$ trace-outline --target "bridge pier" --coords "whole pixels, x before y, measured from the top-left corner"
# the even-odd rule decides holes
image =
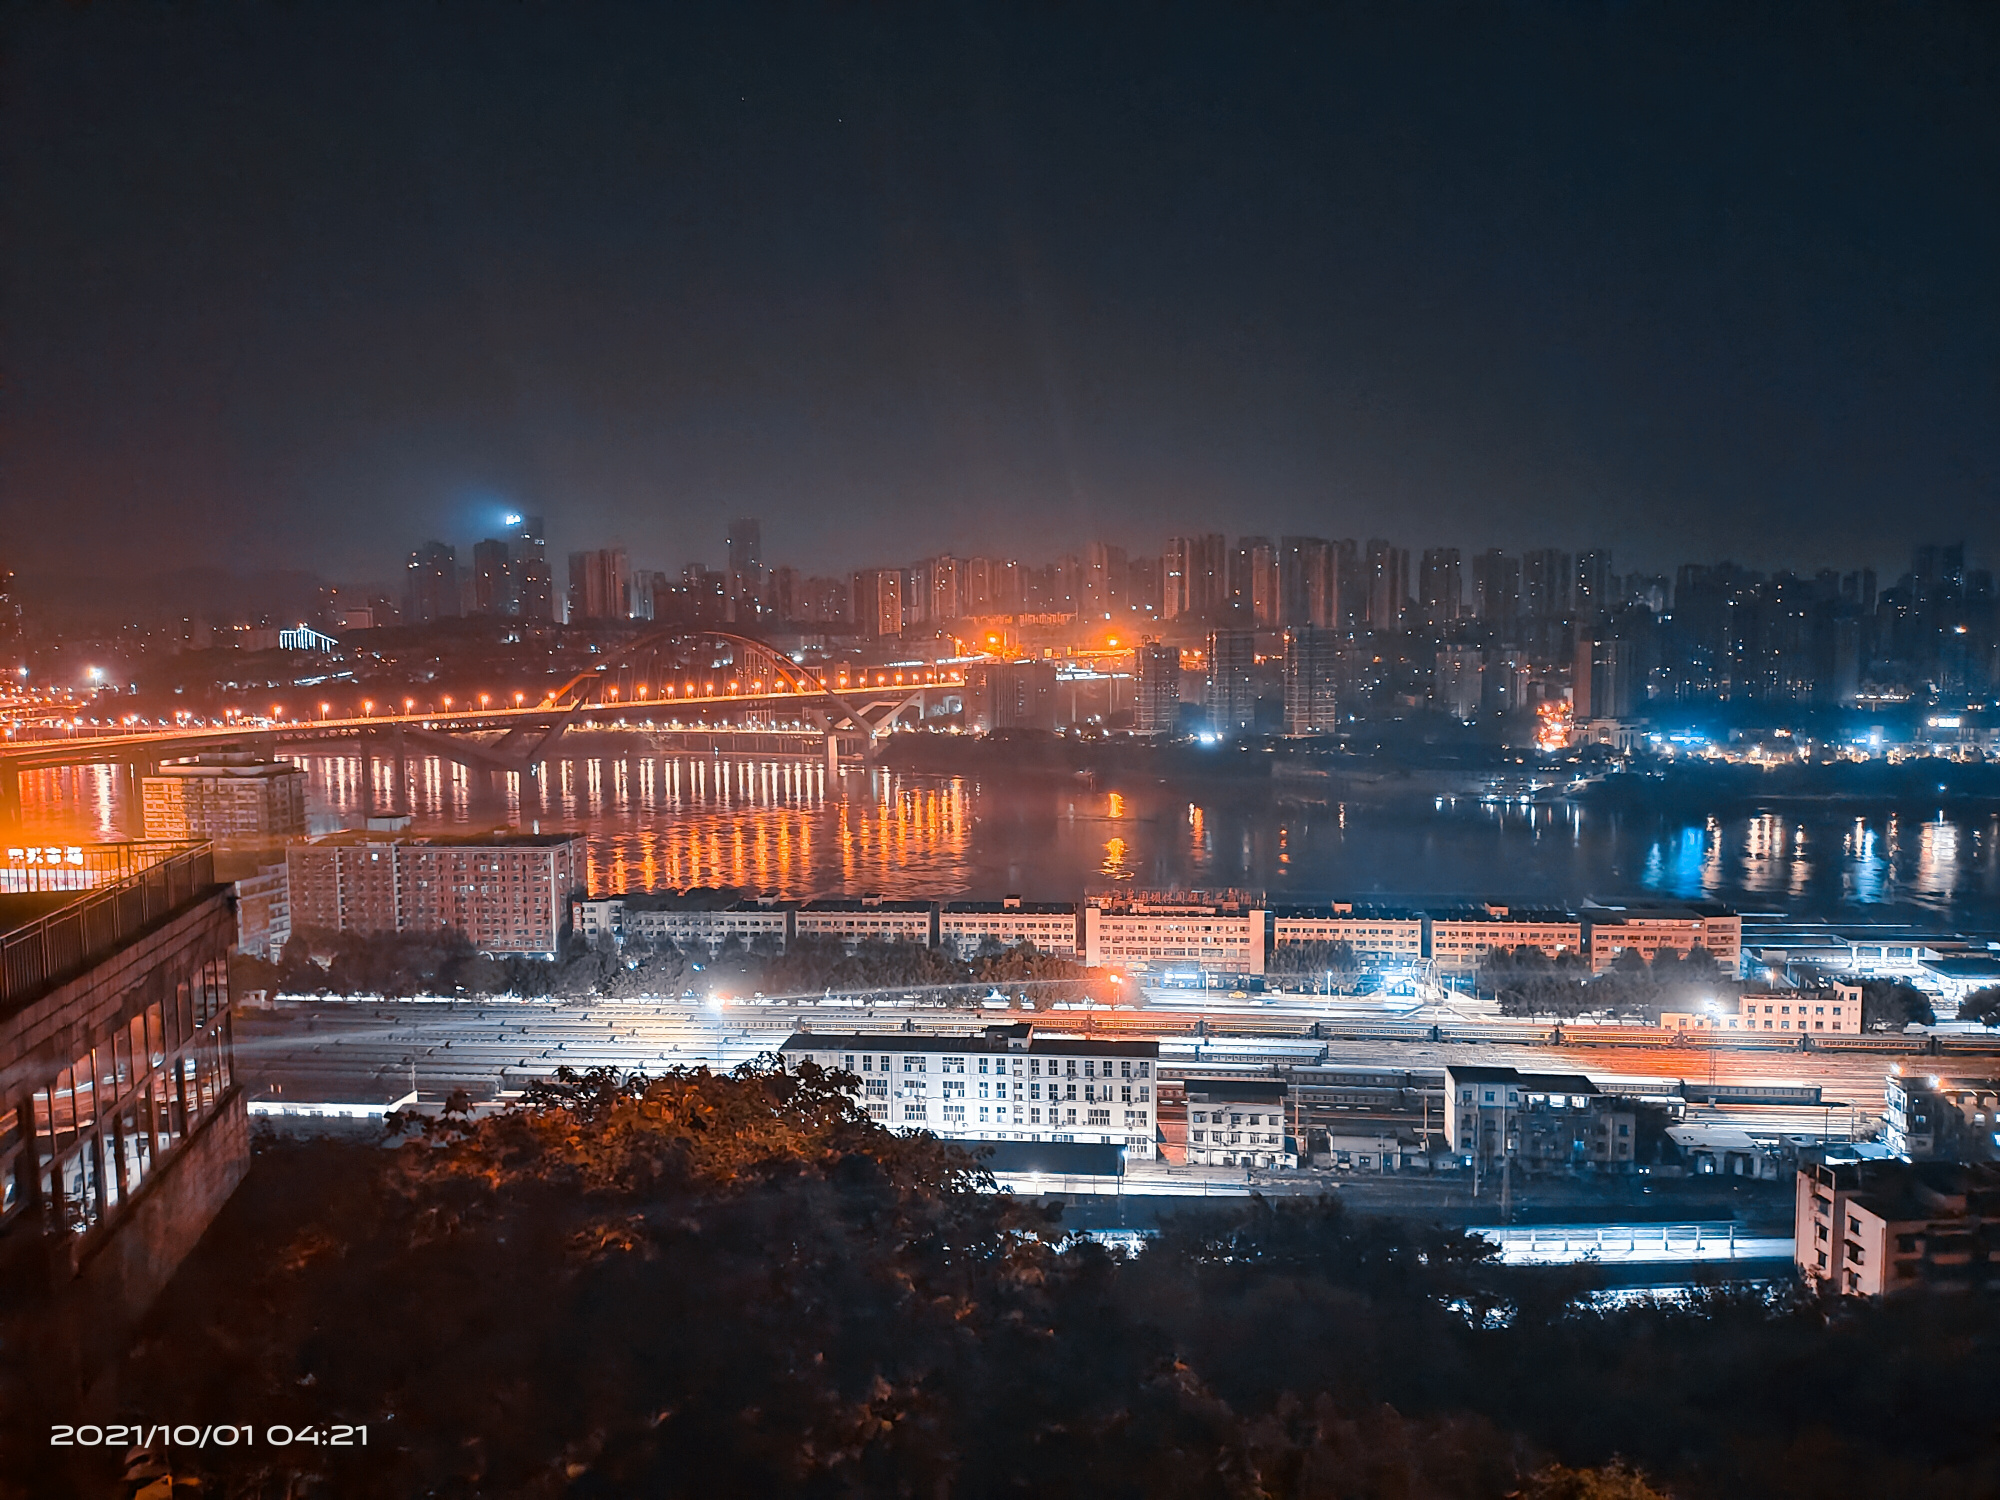
[[[146,838],[143,778],[157,769],[152,763],[129,759],[121,764],[122,776],[120,790],[123,803],[123,830],[128,838],[138,840]]]
[[[23,808],[20,784],[20,768],[14,760],[0,761],[0,829],[18,829],[23,819]]]

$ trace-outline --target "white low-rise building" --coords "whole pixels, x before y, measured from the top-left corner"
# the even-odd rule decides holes
[[[1699,948],[1714,958],[1723,974],[1733,976],[1738,970],[1741,951],[1742,919],[1735,911],[1718,903],[1699,901],[1676,903],[1589,903],[1579,912],[1594,972],[1608,971],[1623,953],[1636,952],[1650,963],[1664,952],[1683,957]]]
[[[837,938],[850,946],[866,940],[935,944],[937,937],[935,904],[927,901],[887,901],[873,894],[857,898],[824,898],[804,903],[795,909],[793,930],[798,937]]]
[[[1424,918],[1422,912],[1338,902],[1329,907],[1280,909],[1273,916],[1273,948],[1302,943],[1346,944],[1361,961],[1372,964],[1421,961],[1424,955]]]
[[[1834,983],[1821,988],[1806,990],[1744,993],[1738,1008],[1739,1030],[1781,1034],[1805,1032],[1814,1035],[1858,1035],[1862,1029],[1862,986]]]
[[[1473,975],[1489,953],[1510,953],[1522,947],[1536,949],[1552,960],[1567,956],[1580,959],[1584,952],[1583,926],[1576,916],[1560,911],[1534,911],[1489,904],[1477,907],[1434,912],[1430,917],[1430,956],[1437,971],[1455,975]]]
[[[1131,1159],[1151,1159],[1156,1155],[1158,1043],[1036,1036],[1029,1024],[1017,1023],[959,1036],[894,1033],[794,1033],[779,1050],[789,1067],[810,1059],[824,1069],[853,1075],[855,1094],[875,1120],[899,1131],[925,1131],[952,1140],[1074,1142],[1122,1147]]]
[[[1213,896],[1193,893],[1110,895],[1089,897],[1083,911],[1084,960],[1091,967],[1118,965],[1223,977],[1260,976],[1264,973],[1267,914],[1260,898],[1227,891]]]
[[[733,938],[745,948],[760,945],[782,953],[791,939],[792,908],[771,900],[743,900],[734,891],[694,889],[682,892],[635,893],[622,896],[578,899],[572,903],[572,925],[577,934],[591,940],[604,935],[617,940],[657,944],[670,942],[683,951],[705,951],[712,956]]]
[[[1029,942],[1040,952],[1074,958],[1078,952],[1077,909],[1074,903],[1027,903],[1016,895],[1008,895],[998,902],[960,901],[943,903],[938,916],[940,944],[953,949],[961,957],[970,957],[989,941],[1005,948]]]
[[[1297,1166],[1297,1158],[1287,1139],[1287,1085],[1280,1079],[1190,1079],[1185,1082],[1188,1116],[1188,1162],[1192,1165],[1271,1168]]]

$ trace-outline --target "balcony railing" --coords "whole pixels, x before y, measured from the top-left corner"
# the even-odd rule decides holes
[[[0,936],[0,1014],[7,1014],[53,986],[111,955],[122,945],[215,885],[212,847],[205,843],[195,845],[91,846],[98,850],[122,847],[128,860],[164,855],[130,874],[77,892],[74,900]]]

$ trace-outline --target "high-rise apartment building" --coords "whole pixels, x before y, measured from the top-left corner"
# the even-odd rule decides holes
[[[554,621],[556,599],[551,566],[545,557],[517,558],[515,590],[518,612],[522,619],[537,621]]]
[[[1308,624],[1289,627],[1286,632],[1283,677],[1286,734],[1297,736],[1331,734],[1338,728],[1337,693],[1338,672],[1337,637],[1332,631]]]
[[[760,522],[753,518],[740,518],[730,523],[727,530],[728,619],[740,623],[753,623],[761,613],[764,591],[765,571],[762,558]]]
[[[1229,553],[1224,535],[1212,533],[1170,538],[1162,558],[1164,618],[1215,619],[1227,603],[1229,591],[1228,578]]]
[[[1612,566],[1612,553],[1602,548],[1581,552],[1576,557],[1573,602],[1576,614],[1586,620],[1604,617],[1621,601],[1617,598],[1618,582]]]
[[[21,637],[21,609],[12,594],[14,575],[10,569],[0,564],[0,649],[8,648]]]
[[[473,612],[486,615],[508,615],[516,613],[508,544],[502,540],[489,538],[475,544],[472,553]]]
[[[431,540],[411,553],[407,566],[404,617],[409,623],[424,624],[460,615],[460,598],[454,547],[436,540]]]
[[[1365,561],[1367,573],[1367,628],[1380,632],[1394,632],[1402,629],[1404,611],[1408,600],[1409,570],[1407,550],[1395,547],[1385,540],[1372,539],[1367,543]]]
[[[552,568],[547,556],[545,519],[539,515],[518,515],[509,518],[509,531],[506,538],[510,553],[512,613],[530,621],[554,621],[558,602]]]
[[[542,515],[512,515],[508,519],[510,529],[508,537],[515,558],[546,560],[546,528]]]
[[[1334,623],[1341,629],[1354,630],[1365,624],[1367,609],[1367,579],[1359,545],[1353,538],[1335,540],[1333,545],[1336,586],[1336,610]]]
[[[1437,710],[1469,723],[1478,716],[1482,702],[1483,649],[1478,645],[1448,644],[1437,650],[1433,672],[1432,703]]]
[[[964,560],[948,555],[941,555],[930,560],[928,566],[929,620],[941,623],[959,619],[969,612],[964,608]]]
[[[1462,601],[1462,579],[1459,550],[1455,548],[1429,548],[1422,553],[1419,568],[1419,613],[1424,624],[1437,629],[1448,626],[1460,616]]]
[[[1094,619],[1116,619],[1125,612],[1128,601],[1129,580],[1126,550],[1100,541],[1087,546],[1083,564],[1082,591],[1082,610]]]
[[[243,756],[204,756],[189,764],[168,764],[141,779],[144,828],[147,839],[178,840],[269,838],[303,835],[306,831],[306,773],[292,763],[255,761]]]
[[[959,560],[959,608],[961,617],[981,615],[995,611],[995,576],[998,565],[991,558],[973,557]]]
[[[864,635],[876,638],[894,637],[902,634],[903,624],[902,573],[896,569],[861,570],[853,574],[850,594],[853,623]]]
[[[569,620],[613,620],[627,617],[629,582],[626,551],[621,546],[569,554],[570,591],[569,596]]]
[[[1339,600],[1338,562],[1333,544],[1322,538],[1287,536],[1280,540],[1281,623],[1288,626],[1306,625],[1326,630],[1336,624]]]
[[[1472,559],[1472,575],[1475,613],[1480,620],[1496,625],[1514,621],[1521,613],[1521,561],[1497,548],[1491,548]]]
[[[351,831],[291,847],[286,851],[292,928],[369,933],[450,931],[463,934],[480,952],[555,954],[569,919],[571,898],[586,886],[585,839],[575,834],[433,836]]]
[[[1135,652],[1135,731],[1147,735],[1170,734],[1174,731],[1181,698],[1181,650],[1177,647],[1148,641]]]
[[[965,710],[966,728],[983,733],[999,730],[1054,730],[1057,722],[1056,669],[1053,663],[1025,661],[974,665],[966,673]]]
[[[1191,538],[1173,537],[1168,539],[1160,560],[1162,598],[1161,619],[1176,619],[1191,613],[1189,586],[1189,570],[1191,562]]]
[[[1255,631],[1239,629],[1216,629],[1207,634],[1207,681],[1204,704],[1211,727],[1221,733],[1234,733],[1254,727],[1257,697],[1255,673]]]
[[[1229,559],[1229,606],[1237,618],[1246,618],[1261,626],[1274,626],[1279,622],[1281,586],[1278,550],[1268,537],[1246,536],[1240,538]]]
[[[1572,709],[1575,720],[1606,719],[1621,720],[1631,717],[1633,700],[1632,645],[1627,641],[1595,637],[1581,630],[1576,638],[1572,672]]]
[[[1558,549],[1549,548],[1530,551],[1522,559],[1523,600],[1526,614],[1532,618],[1553,619],[1570,614],[1572,570],[1570,555]]]

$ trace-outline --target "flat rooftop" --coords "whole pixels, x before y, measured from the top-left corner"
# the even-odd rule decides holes
[[[363,830],[343,830],[318,837],[299,847],[351,847],[375,845],[399,845],[456,848],[497,848],[552,847],[583,841],[584,835],[576,832],[534,833],[514,833],[498,830],[486,833],[414,833],[408,830]]]

